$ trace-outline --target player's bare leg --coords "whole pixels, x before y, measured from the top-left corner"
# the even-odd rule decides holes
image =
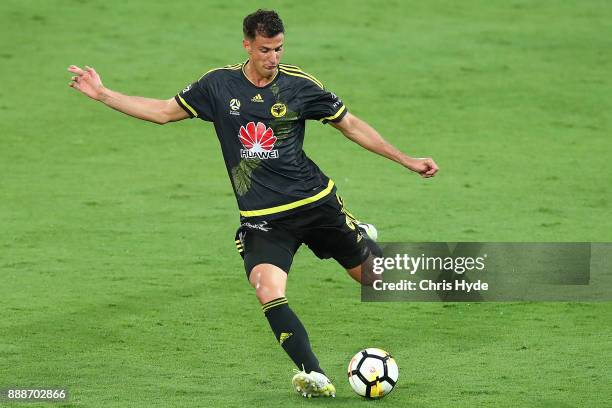
[[[249,278],[249,282],[255,289],[257,298],[262,305],[279,298],[284,298],[285,294],[287,278],[287,273],[275,265],[269,264],[259,264],[252,268]]]
[[[347,273],[356,281],[364,285],[371,285],[373,281],[373,276],[372,269],[374,255],[370,254],[370,256],[361,264],[353,268],[346,269]]]
[[[255,289],[257,297],[262,305],[262,309],[274,333],[277,340],[300,370],[293,378],[292,382],[297,392],[306,397],[329,396],[335,396],[335,388],[324,374],[320,367],[317,359],[312,351],[306,330],[295,314],[289,307],[285,294],[287,278],[287,273],[277,266],[270,264],[259,264],[252,268],[249,278],[249,282]]]

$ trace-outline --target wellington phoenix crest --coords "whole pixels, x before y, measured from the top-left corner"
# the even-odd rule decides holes
[[[241,126],[238,137],[244,147],[241,151],[241,157],[246,158],[273,159],[278,158],[278,150],[272,150],[277,139],[274,135],[273,129],[262,123],[249,122],[246,126]]]

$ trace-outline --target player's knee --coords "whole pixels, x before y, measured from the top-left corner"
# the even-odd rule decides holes
[[[255,294],[259,301],[263,304],[275,299],[285,296],[284,288],[274,285],[265,284],[261,284],[255,287]]]
[[[255,293],[257,297],[262,304],[278,298],[285,296],[286,278],[287,278],[286,273],[276,266],[265,264],[254,266],[249,277],[250,284],[255,288]]]

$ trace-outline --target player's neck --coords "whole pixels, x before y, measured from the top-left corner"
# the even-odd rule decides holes
[[[255,68],[253,64],[249,60],[243,68],[243,72],[246,77],[251,83],[257,87],[263,87],[267,85],[273,81],[277,74],[277,70],[272,76],[267,77],[260,75]]]

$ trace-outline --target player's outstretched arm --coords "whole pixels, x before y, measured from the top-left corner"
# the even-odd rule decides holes
[[[167,100],[163,100],[124,95],[104,87],[99,75],[93,68],[86,66],[82,69],[74,65],[70,65],[67,70],[75,74],[70,81],[69,86],[97,101],[99,101],[116,110],[136,118],[159,124],[163,124],[188,118],[188,114],[183,110],[173,98]]]
[[[382,138],[378,132],[368,124],[351,113],[347,113],[341,121],[337,123],[330,122],[330,124],[342,132],[348,138],[366,149],[392,160],[417,173],[426,178],[433,177],[438,171],[438,167],[432,158],[413,158],[406,155]]]

